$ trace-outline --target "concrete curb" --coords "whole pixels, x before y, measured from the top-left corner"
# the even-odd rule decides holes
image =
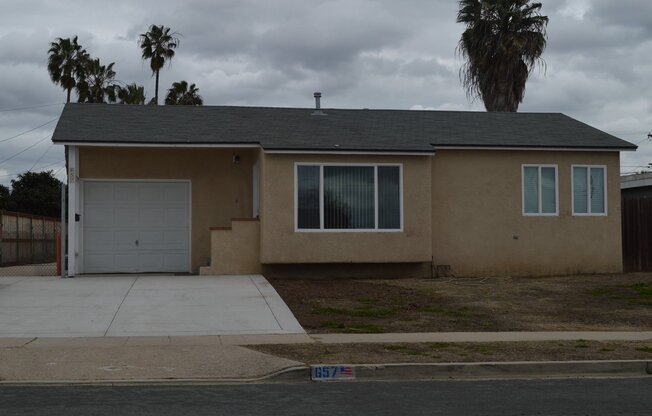
[[[288,382],[305,382],[310,381],[310,367],[304,366],[299,366],[279,370],[259,377],[249,378],[191,378],[143,379],[133,379],[79,380],[0,380],[0,386],[70,386],[72,385],[106,386],[153,385],[201,385],[224,384],[234,384]]]
[[[652,377],[652,360],[611,360],[609,361],[569,361],[446,363],[359,364],[353,366],[355,377],[344,381],[407,381],[450,380],[544,378],[616,377]],[[255,378],[229,378],[159,379],[97,380],[39,380],[21,381],[1,380],[0,386],[38,386],[85,385],[105,386],[152,385],[198,385],[264,383],[303,383],[311,381],[311,366],[297,366],[284,369]]]
[[[556,361],[534,362],[489,362],[467,363],[439,363],[425,364],[417,363],[395,364],[361,365],[353,365],[355,380],[360,381],[407,380],[464,379],[528,378],[593,377],[647,376],[652,374],[652,361],[644,360],[622,360],[604,361]]]

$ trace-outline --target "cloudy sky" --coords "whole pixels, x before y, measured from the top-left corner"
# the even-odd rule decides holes
[[[138,1],[46,0],[0,0],[0,183],[7,184],[16,173],[28,170],[54,169],[62,178],[63,150],[48,141],[65,99],[65,92],[51,83],[46,68],[47,43],[55,38],[78,35],[81,45],[104,62],[114,62],[118,80],[125,83],[135,82],[145,85],[148,98],[153,96],[154,81],[147,64],[141,61],[136,39],[151,23],[164,24],[183,35],[176,58],[161,71],[161,89],[182,78],[197,85],[207,105],[313,106],[312,91],[321,90],[325,107],[365,108],[484,110],[480,102],[469,102],[459,81],[460,58],[456,54],[456,44],[464,27],[455,23],[457,2],[453,0],[142,0]],[[652,144],[644,139],[652,128],[652,2],[648,0],[543,0],[543,13],[550,17],[548,47],[544,55],[548,70],[535,72],[528,83],[524,102],[518,111],[562,112],[641,146],[637,153],[623,153],[621,172],[639,170],[652,160]],[[44,124],[28,133],[9,138]]]

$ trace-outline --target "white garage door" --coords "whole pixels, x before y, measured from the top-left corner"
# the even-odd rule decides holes
[[[106,181],[83,181],[83,196],[84,206],[82,222],[83,232],[83,273],[89,273],[189,272],[189,214],[190,188],[188,182]]]

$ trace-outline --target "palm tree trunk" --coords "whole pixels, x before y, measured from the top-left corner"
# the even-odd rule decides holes
[[[158,68],[156,72],[155,89],[155,102],[157,106],[158,104],[158,99],[159,81],[159,71]]]
[[[67,90],[67,101],[65,102],[70,103],[71,91],[71,90],[69,87]]]

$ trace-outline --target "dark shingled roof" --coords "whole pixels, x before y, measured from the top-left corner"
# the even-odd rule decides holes
[[[52,139],[56,143],[100,144],[104,143],[153,144],[253,144],[271,150],[358,151],[431,152],[437,148],[454,147],[582,148],[623,150],[636,149],[634,145],[559,113],[502,113],[434,111],[323,109],[325,115],[313,115],[313,109],[307,108],[236,107],[232,106],[170,106],[99,104],[66,104]]]

